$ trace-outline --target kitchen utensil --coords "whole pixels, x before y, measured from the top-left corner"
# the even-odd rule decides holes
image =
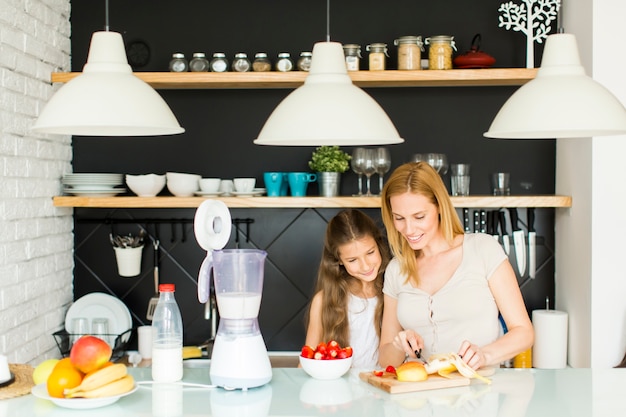
[[[503,211],[499,211],[499,217],[500,229],[502,236],[503,247],[506,254],[509,255],[510,253],[510,242],[506,227],[506,219],[505,212]]]
[[[473,232],[477,234],[480,230],[480,211],[478,210],[474,210],[473,213],[474,228]]]
[[[518,214],[516,208],[509,208],[509,212],[511,219],[512,228],[513,232],[513,238],[515,249],[516,261],[520,275],[520,277],[524,277],[526,266],[526,253],[525,238],[524,233],[519,226],[518,221]]]
[[[454,58],[453,63],[455,68],[463,69],[478,68],[487,68],[493,66],[496,61],[494,57],[484,52],[480,51],[481,37],[480,33],[477,33],[472,40],[471,46],[469,51]]]
[[[149,301],[146,316],[147,320],[152,320],[153,318],[154,312],[158,303],[159,297],[159,289],[158,291],[159,283],[159,263],[158,259],[159,251],[159,247],[160,243],[158,239],[153,239],[154,257],[154,278],[155,294]]]
[[[528,238],[529,249],[528,258],[528,262],[529,278],[534,279],[536,275],[536,232],[534,226],[534,221],[535,215],[534,208],[529,207],[527,210],[527,216]]]
[[[480,230],[479,228],[480,233],[486,233],[486,211],[484,210],[480,210]]]

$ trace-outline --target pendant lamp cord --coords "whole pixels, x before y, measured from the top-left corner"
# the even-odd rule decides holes
[[[107,31],[108,32],[110,28],[109,23],[109,0],[105,0],[105,31]]]
[[[326,41],[329,42],[330,42],[330,0],[327,0],[326,20],[327,25],[326,34]]]

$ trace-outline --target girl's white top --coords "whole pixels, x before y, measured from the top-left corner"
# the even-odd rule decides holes
[[[378,353],[379,339],[375,328],[374,317],[378,299],[375,297],[365,299],[350,293],[348,305],[348,315],[350,331],[350,345],[353,349],[353,355],[352,368],[368,370],[378,369]]]

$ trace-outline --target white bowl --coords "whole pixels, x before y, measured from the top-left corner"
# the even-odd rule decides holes
[[[166,181],[166,175],[148,174],[143,175],[126,175],[126,184],[135,194],[141,197],[153,197],[159,194],[164,188]]]
[[[299,356],[300,363],[305,372],[315,379],[326,380],[341,378],[350,368],[352,363],[352,357],[344,359],[332,359],[324,360],[310,359]]]
[[[234,181],[234,187],[235,191],[240,192],[252,192],[255,186],[256,182],[256,178],[234,178],[233,183]]]
[[[212,193],[216,193],[219,191],[221,180],[220,178],[203,178],[199,180],[199,186],[201,191],[203,192]]]
[[[201,179],[201,175],[193,174],[179,173],[167,172],[166,175],[167,182],[166,182],[168,190],[175,196],[182,197],[186,197],[193,196],[199,189],[199,180]]]

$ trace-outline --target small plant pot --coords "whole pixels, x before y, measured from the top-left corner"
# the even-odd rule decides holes
[[[337,172],[318,172],[317,175],[320,196],[327,197],[335,197],[340,195],[341,173]]]

